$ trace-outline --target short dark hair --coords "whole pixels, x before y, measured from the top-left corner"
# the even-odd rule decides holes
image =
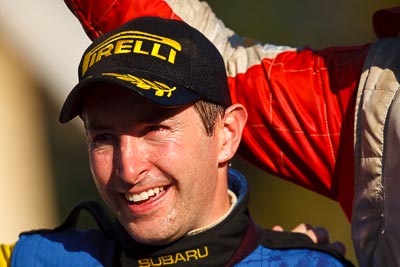
[[[225,112],[225,107],[224,107],[220,105],[209,102],[203,101],[204,100],[200,100],[195,102],[194,107],[195,109],[199,114],[205,128],[206,132],[208,136],[212,136],[214,134],[215,126],[219,116],[223,117]]]

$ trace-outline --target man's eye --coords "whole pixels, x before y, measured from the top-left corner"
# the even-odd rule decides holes
[[[106,145],[112,145],[114,140],[112,136],[109,134],[99,134],[101,135],[97,135],[93,138],[92,143],[93,146],[98,147]]]
[[[160,125],[153,125],[145,128],[143,132],[143,135],[156,135],[167,132],[168,128],[164,126]]]
[[[159,125],[155,125],[157,126],[151,126],[147,127],[146,131],[149,132],[155,132],[164,130],[165,128]]]

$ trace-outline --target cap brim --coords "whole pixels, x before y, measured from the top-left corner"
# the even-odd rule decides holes
[[[196,101],[202,98],[197,93],[185,87],[178,85],[171,87],[167,86],[167,84],[171,84],[171,81],[157,77],[157,82],[152,81],[152,78],[145,78],[148,77],[154,77],[154,75],[147,73],[141,73],[136,76],[129,74],[120,75],[121,71],[114,73],[107,73],[100,76],[91,76],[84,79],[74,87],[67,97],[61,110],[59,119],[60,123],[65,123],[71,120],[81,114],[83,103],[86,95],[89,90],[95,90],[98,84],[110,84],[110,90],[117,87],[129,90],[138,94],[157,105],[170,107],[175,106],[180,106],[196,102]]]

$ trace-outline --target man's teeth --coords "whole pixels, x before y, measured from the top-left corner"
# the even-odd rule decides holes
[[[157,195],[162,191],[164,190],[164,187],[157,187],[146,191],[144,191],[138,194],[125,194],[126,199],[131,202],[138,202],[143,201],[148,199],[152,196]]]

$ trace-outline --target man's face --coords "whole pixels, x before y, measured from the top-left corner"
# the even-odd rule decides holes
[[[84,118],[87,134],[91,168],[96,185],[101,196],[131,236],[138,241],[149,244],[163,244],[173,241],[194,229],[207,226],[220,217],[229,207],[227,193],[226,176],[222,175],[218,159],[221,148],[221,122],[217,122],[216,133],[212,136],[207,136],[199,115],[192,106],[173,108],[164,108],[156,106],[136,94],[119,88],[103,85],[91,90],[84,105]]]

